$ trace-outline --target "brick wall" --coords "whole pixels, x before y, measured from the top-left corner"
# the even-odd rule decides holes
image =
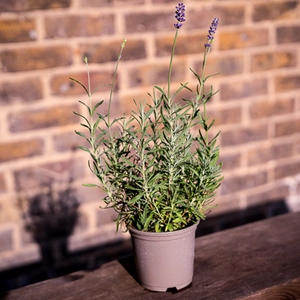
[[[165,85],[170,51],[174,33],[173,14],[176,1],[168,0],[25,0],[23,1],[0,1],[0,227],[0,270],[39,260],[40,255],[31,233],[24,229],[28,221],[25,211],[42,209],[38,203],[32,202],[37,194],[41,202],[50,189],[63,190],[70,184],[77,190],[71,209],[62,204],[60,213],[47,207],[44,212],[50,220],[59,214],[75,210],[76,224],[69,246],[72,251],[122,238],[122,234],[115,235],[114,213],[99,209],[101,194],[96,190],[80,187],[83,182],[94,182],[86,166],[87,155],[80,151],[75,151],[76,146],[82,142],[74,133],[74,129],[79,129],[78,119],[71,111],[81,111],[77,99],[86,100],[83,91],[69,80],[71,76],[86,83],[85,66],[82,58],[88,56],[94,85],[109,84],[123,37],[128,39],[120,65],[113,111],[116,116],[132,109],[132,99],[144,99],[151,90],[153,84]],[[180,32],[174,65],[174,82],[194,81],[188,67],[200,71],[203,47],[211,20],[215,17],[220,17],[220,24],[209,60],[208,72],[222,72],[210,81],[220,91],[208,108],[210,114],[216,118],[216,130],[222,130],[220,141],[225,180],[217,196],[218,207],[214,212],[219,213],[281,198],[293,200],[294,206],[299,206],[300,168],[300,0],[269,0],[266,4],[259,0],[219,1],[186,0],[187,20]],[[108,88],[104,87],[97,92],[95,99],[108,99]]]

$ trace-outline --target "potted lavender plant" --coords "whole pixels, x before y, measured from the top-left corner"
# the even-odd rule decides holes
[[[220,148],[216,145],[218,134],[210,138],[209,131],[215,122],[207,116],[206,105],[214,94],[212,87],[207,91],[204,86],[208,78],[204,76],[207,57],[212,45],[218,24],[218,18],[214,19],[210,27],[207,41],[204,45],[204,54],[202,70],[200,75],[191,69],[197,81],[196,87],[192,88],[186,83],[181,84],[175,92],[171,93],[171,76],[177,36],[185,18],[185,4],[179,3],[176,7],[175,17],[177,21],[174,25],[176,30],[171,54],[168,75],[168,84],[166,89],[154,85],[150,103],[135,101],[137,111],[132,111],[130,115],[111,119],[111,108],[116,74],[126,40],[122,44],[112,81],[107,112],[100,111],[104,100],[93,105],[88,72],[88,87],[71,78],[84,88],[89,98],[89,104],[79,101],[87,110],[87,115],[75,113],[83,119],[82,125],[88,133],[76,131],[78,135],[86,139],[90,147],[78,147],[90,154],[89,167],[98,179],[99,184],[86,184],[86,186],[99,188],[107,194],[104,200],[106,204],[105,208],[113,208],[117,213],[116,224],[118,229],[122,226],[129,231],[132,237],[138,275],[141,285],[151,290],[165,291],[169,288],[183,288],[192,282],[193,272],[195,230],[200,220],[204,220],[208,209],[214,199],[215,193],[221,182],[221,165],[218,161]],[[190,98],[179,97],[182,91],[190,94]],[[87,57],[85,61],[88,67]],[[152,266],[152,270],[146,269]]]

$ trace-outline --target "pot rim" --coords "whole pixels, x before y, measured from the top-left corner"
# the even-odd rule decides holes
[[[132,228],[128,228],[129,231],[131,235],[135,236],[154,237],[158,236],[163,237],[176,237],[180,235],[184,235],[188,232],[191,231],[195,231],[200,221],[198,221],[198,222],[191,225],[182,229],[177,230],[168,232],[155,232],[143,231],[136,229]]]

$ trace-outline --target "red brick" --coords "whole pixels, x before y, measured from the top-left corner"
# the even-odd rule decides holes
[[[87,72],[81,73],[70,73],[66,75],[58,75],[53,77],[50,82],[51,90],[53,95],[59,95],[63,96],[78,95],[86,94],[83,88],[76,82],[71,80],[70,77],[75,79],[79,81],[83,84],[88,88],[88,81]],[[98,72],[90,72],[91,91],[106,92],[110,90],[110,86],[113,76],[113,72],[107,71],[100,71]],[[118,86],[118,81],[116,81],[115,86],[116,91]]]
[[[17,103],[32,103],[43,98],[43,94],[42,85],[40,78],[29,78],[27,79],[10,81],[6,81],[0,82],[0,105],[5,105]]]
[[[243,56],[239,55],[226,55],[225,57],[221,56],[208,56],[207,63],[205,70],[205,74],[207,75],[212,74],[218,74],[217,77],[224,76],[233,75],[243,73],[244,67],[244,60]],[[200,73],[202,69],[202,61],[200,61],[195,63],[193,69],[200,74]]]
[[[114,17],[111,15],[106,15],[102,14],[97,16],[90,16],[86,15],[67,15],[63,18],[60,16],[55,16],[47,17],[45,21],[46,37],[49,38],[61,38],[66,37],[87,36],[98,36],[106,34],[113,34],[115,30],[114,29]]]
[[[69,182],[71,178],[74,180],[81,179],[83,175],[83,171],[86,164],[82,160],[76,159],[78,160],[72,160],[58,161],[51,163],[47,163],[34,167],[29,167],[22,169],[15,170],[13,175],[15,180],[16,190],[19,191],[27,191],[30,189],[37,188],[48,187],[54,182],[58,182],[59,184],[63,184]]]
[[[230,124],[241,123],[242,119],[242,111],[241,107],[230,107],[232,108],[213,109],[209,109],[208,115],[212,118],[210,119],[215,119],[215,125],[221,125]]]
[[[128,73],[128,77],[130,78],[130,84],[129,82],[130,87],[157,85],[167,83],[168,77],[168,70],[169,64],[163,64],[144,64],[130,69]],[[185,70],[187,70],[186,62],[182,60],[177,60],[173,63],[172,72],[172,81],[183,81],[185,77]]]
[[[21,1],[17,0],[11,0],[9,1],[1,1],[0,4],[0,10],[1,12],[8,11],[22,11],[27,10],[46,9],[53,9],[60,8],[69,7],[71,3],[71,0],[25,0]]]
[[[188,29],[193,28],[197,29],[202,28],[206,28],[208,32],[208,30],[212,21],[215,17],[219,17],[219,28],[222,28],[222,26],[231,25],[239,25],[244,23],[245,15],[245,5],[239,5],[231,4],[230,6],[222,5],[215,5],[211,4],[209,5],[200,6],[189,9],[189,5],[186,6],[187,10],[187,20],[183,26]]]
[[[225,30],[220,31],[219,38],[220,50],[240,49],[247,48],[252,48],[267,45],[269,44],[268,30],[263,28],[261,29],[256,29],[244,28],[246,29]]]
[[[250,166],[258,164],[263,164],[268,162],[269,161],[274,160],[278,160],[282,158],[291,157],[293,156],[293,144],[290,142],[286,142],[284,143],[277,144],[259,145],[259,146],[248,151],[247,154],[248,165]]]
[[[298,89],[300,88],[300,75],[286,75],[284,76],[279,76],[275,77],[275,86],[276,92],[288,91]]]
[[[277,115],[287,114],[288,113],[292,113],[294,107],[295,99],[291,98],[287,98],[285,99],[279,99],[275,101],[262,100],[256,101],[252,101],[249,105],[249,112],[251,119],[265,118]]]
[[[186,34],[178,36],[175,52],[176,55],[182,55],[198,53],[203,53],[204,49],[204,44],[206,40],[206,34],[190,34],[186,33]],[[156,55],[160,57],[161,56],[170,56],[173,44],[174,34],[171,34],[167,36],[161,36],[157,37],[155,41],[156,51]]]
[[[222,183],[221,188],[221,194],[224,195],[229,194],[256,187],[267,183],[267,172],[262,171],[264,172],[259,172],[255,174],[238,175],[230,178],[226,177],[225,178]]]
[[[0,194],[6,192],[6,184],[4,176],[4,174],[0,174]],[[0,206],[1,208],[1,204]]]
[[[103,210],[98,208],[95,212],[96,214],[97,227],[101,227],[107,224],[115,223],[114,222],[114,221],[117,217],[117,215],[115,211],[113,210]]]
[[[238,169],[241,165],[241,155],[240,153],[228,154],[223,155],[221,150],[220,155],[220,162],[224,163],[223,164],[222,170],[229,170]]]
[[[9,19],[7,20],[1,20],[0,23],[0,43],[13,43],[18,42],[35,40],[36,39],[35,24],[33,20],[31,19],[16,20],[14,19]]]
[[[72,232],[76,233],[74,234],[83,232],[87,230],[89,225],[89,220],[87,214],[82,211],[78,214],[78,215],[76,223],[74,226],[74,231]]]
[[[1,240],[0,247],[0,253],[6,251],[12,251],[13,249],[13,229],[11,228],[4,228],[0,230],[0,242]],[[2,207],[1,209],[3,209]]]
[[[115,41],[111,42],[107,42],[99,44],[100,43],[93,44],[87,43],[89,44],[81,44],[80,49],[82,58],[87,57],[90,64],[91,63],[103,63],[108,62],[117,61],[120,52],[122,41]],[[130,60],[134,60],[144,58],[146,57],[146,46],[144,41],[140,40],[131,39],[126,42],[126,45],[123,51],[121,60],[123,61]]]
[[[155,32],[163,30],[170,30],[174,28],[173,24],[175,23],[174,15],[171,11],[166,13],[159,13],[155,12],[151,13],[129,13],[125,15],[125,31],[129,33],[142,32],[148,31]]]
[[[73,111],[78,111],[78,105],[66,105],[64,106],[55,106],[50,108],[40,109],[35,109],[11,113],[9,117],[9,127],[11,132],[22,132],[35,129],[40,129],[47,128],[55,126],[61,126],[70,124],[74,124],[78,122],[78,117],[73,114]]]
[[[275,136],[277,137],[291,135],[296,134],[300,132],[300,119],[295,119],[287,118],[287,120],[286,121],[282,121],[275,123]]]
[[[256,54],[251,57],[251,70],[252,72],[256,72],[274,69],[292,67],[296,65],[296,53],[293,51],[286,51],[284,52],[276,52],[262,53]]]
[[[0,143],[0,162],[4,162],[7,161],[21,158],[34,156],[39,155],[43,153],[43,147],[44,149],[43,141],[40,139],[32,139],[28,140],[14,142],[4,143]]]
[[[256,205],[268,201],[285,199],[289,194],[289,190],[287,186],[283,184],[278,184],[277,182],[275,186],[273,184],[268,187],[264,188],[264,190],[262,191],[258,191],[253,194],[249,195],[247,198],[247,205],[251,206],[252,205]]]
[[[276,33],[277,38],[277,42],[280,44],[292,43],[296,43],[300,42],[300,33],[299,35],[300,30],[300,26],[298,25],[299,26],[293,25],[295,26],[286,26],[278,27]]]
[[[80,2],[79,1],[80,6],[85,7],[96,7],[115,6],[124,6],[124,0],[79,0]],[[145,0],[126,0],[126,5],[131,5],[135,6],[136,5],[140,5],[145,3]]]
[[[34,70],[44,69],[62,66],[66,66],[72,64],[72,52],[70,46],[51,46],[47,47],[31,47],[7,50],[0,52],[0,60],[2,64],[3,71],[12,72],[16,72]]]
[[[288,163],[284,164],[280,164],[276,166],[274,171],[275,175],[275,179],[278,179],[295,175],[299,174],[300,166],[300,161],[294,160],[295,161],[291,160]]]
[[[253,14],[252,19],[257,22],[267,20],[289,20],[296,19],[300,16],[297,12],[297,7],[299,3],[298,1],[276,1],[278,2],[274,2],[260,3],[254,4],[253,10]]]
[[[224,146],[229,146],[242,144],[247,143],[264,140],[267,139],[268,134],[268,130],[267,125],[263,124],[252,124],[252,125],[248,127],[243,126],[245,127],[240,126],[230,130],[222,130],[222,132],[220,136],[221,138],[221,145]]]
[[[166,3],[175,2],[173,0],[152,0],[153,3]]]
[[[265,78],[261,78],[259,79],[254,79],[242,81],[228,81],[228,83],[223,83],[220,88],[221,100],[226,101],[228,101],[238,99],[242,99],[242,98],[254,96],[267,94],[268,90],[267,86],[267,79]]]
[[[82,146],[88,147],[88,144],[85,139],[80,137],[73,131],[56,135],[53,137],[53,141],[55,149],[58,152],[74,151],[77,150],[79,145]],[[76,130],[78,130],[82,132],[84,130],[81,128],[76,128]]]

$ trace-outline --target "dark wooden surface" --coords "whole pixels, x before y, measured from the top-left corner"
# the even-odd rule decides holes
[[[134,268],[133,258],[129,257],[124,259],[106,264],[93,271],[81,271],[59,278],[46,281],[8,292],[0,296],[0,300],[35,300],[86,299],[90,300],[97,299],[182,299],[217,300],[293,300],[300,299],[300,213],[294,213],[280,216],[202,237],[196,239],[195,268],[195,273],[192,285],[182,291],[176,292],[159,293],[146,291],[137,283]]]

